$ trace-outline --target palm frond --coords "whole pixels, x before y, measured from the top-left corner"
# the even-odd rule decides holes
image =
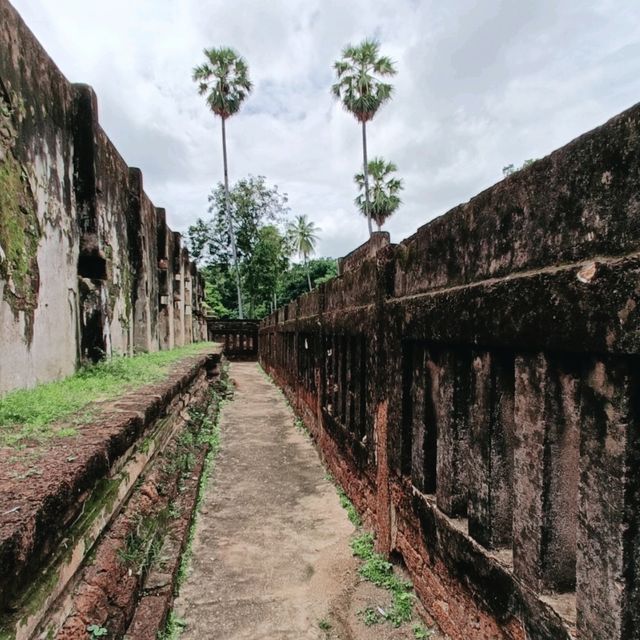
[[[306,215],[298,215],[295,220],[287,225],[287,233],[289,240],[297,253],[306,260],[311,255],[315,252],[315,248],[318,238],[318,232],[321,230],[312,221],[308,221]]]
[[[209,107],[216,115],[225,118],[237,113],[251,91],[253,86],[248,75],[248,67],[246,62],[236,51],[229,47],[204,49],[206,62],[195,67],[193,71],[193,80],[198,83],[198,90],[201,95],[206,94],[206,100]]]
[[[345,109],[353,114],[358,121],[365,122],[372,119],[377,111],[392,96],[392,85],[383,82],[379,77],[395,75],[396,71],[393,63],[388,57],[379,55],[379,41],[372,39],[366,39],[356,46],[348,45],[342,50],[342,58],[334,63],[337,82],[333,85],[331,90],[334,96],[341,101]]]
[[[383,158],[377,157],[368,162],[367,167],[370,180],[369,191],[369,202],[365,201],[364,186],[364,173],[358,173],[354,175],[354,180],[360,192],[354,201],[357,208],[365,215],[367,210],[366,204],[368,204],[368,211],[377,224],[381,225],[398,209],[402,202],[398,194],[404,189],[402,180],[392,175],[398,170],[394,162],[386,162]]]

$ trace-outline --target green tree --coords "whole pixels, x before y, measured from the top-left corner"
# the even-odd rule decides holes
[[[337,263],[335,259],[331,258],[318,258],[309,260],[306,266],[302,264],[291,264],[287,270],[281,275],[280,281],[278,287],[278,303],[281,305],[286,304],[300,296],[308,290],[308,278],[309,274],[314,287],[337,276]]]
[[[205,302],[208,313],[217,318],[227,318],[237,316],[236,305],[236,294],[234,277],[226,265],[215,265],[211,264],[201,267],[200,271],[204,279],[205,286],[204,291]]]
[[[366,39],[357,46],[348,45],[342,52],[342,58],[334,63],[337,81],[332,87],[332,94],[342,102],[345,109],[354,115],[361,124],[362,130],[363,162],[365,197],[365,205],[369,234],[373,232],[371,220],[371,213],[368,209],[369,195],[366,123],[373,118],[381,106],[391,98],[393,87],[381,79],[395,75],[396,69],[390,58],[379,55],[380,44],[375,40]]]
[[[401,203],[399,194],[403,187],[402,180],[392,176],[397,170],[397,166],[391,162],[387,162],[381,158],[375,158],[368,163],[368,172],[373,181],[369,192],[370,200],[366,200],[365,177],[364,173],[355,174],[354,179],[361,192],[355,199],[355,203],[365,216],[368,211],[376,223],[379,231],[384,223],[398,208]]]
[[[315,251],[315,246],[318,238],[317,234],[320,230],[312,221],[308,221],[306,215],[300,215],[296,217],[295,222],[291,223],[287,226],[287,233],[291,241],[293,249],[303,260],[304,266],[307,273],[307,277],[309,292],[312,289],[311,280],[308,268],[308,259]]]
[[[207,220],[199,219],[188,229],[188,238],[192,256],[201,264],[233,264],[234,258],[231,249],[231,240],[227,220],[230,216],[237,241],[237,257],[240,264],[251,254],[257,242],[259,229],[266,224],[283,225],[289,212],[287,194],[279,191],[277,185],[269,187],[264,176],[249,176],[238,181],[229,192],[228,199],[225,186],[219,183],[212,191],[209,197],[209,213],[211,217]]]
[[[246,271],[245,284],[249,299],[249,317],[263,316],[277,305],[277,288],[281,275],[288,267],[288,249],[285,239],[274,225],[267,225],[260,228],[257,234],[258,238],[252,254],[246,264]]]
[[[239,267],[236,246],[236,239],[229,210],[229,194],[228,171],[226,140],[226,120],[238,112],[242,104],[251,91],[252,85],[248,76],[248,68],[245,60],[232,49],[227,47],[204,49],[206,61],[193,69],[192,79],[198,84],[199,93],[206,96],[207,103],[212,112],[221,118],[225,194],[227,205],[227,222],[235,270],[239,317],[243,318],[243,311]]]
[[[271,305],[276,303],[274,297],[277,287],[273,280],[275,272],[284,272],[288,265],[288,258],[292,250],[278,226],[283,227],[288,214],[287,195],[278,191],[278,186],[269,186],[263,176],[250,176],[240,180],[230,189],[228,198],[223,184],[218,184],[209,197],[209,210],[210,216],[207,220],[199,219],[188,229],[188,240],[191,253],[202,269],[207,286],[205,292],[207,302],[213,313],[219,317],[239,317],[239,308],[230,295],[235,287],[235,274],[239,273],[243,296],[248,302],[248,317],[258,317],[266,313]],[[227,209],[227,205],[237,240],[238,271],[234,267],[234,258],[231,251]]]

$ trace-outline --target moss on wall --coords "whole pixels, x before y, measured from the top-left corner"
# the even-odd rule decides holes
[[[13,106],[6,96],[0,95],[0,278],[6,282],[2,296],[16,314],[20,311],[25,311],[26,331],[26,339],[30,343],[33,320],[33,312],[37,305],[39,284],[39,273],[37,259],[37,252],[41,231],[37,215],[36,199],[29,182],[27,171],[16,158],[12,151],[16,136],[16,127],[21,119],[23,110]]]

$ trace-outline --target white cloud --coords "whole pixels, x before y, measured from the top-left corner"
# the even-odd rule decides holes
[[[315,0],[168,1],[14,0],[14,5],[70,80],[91,84],[98,94],[101,123],[129,164],[143,169],[146,189],[156,205],[166,207],[170,224],[180,231],[206,212],[207,192],[222,176],[219,124],[206,109],[189,76],[205,46],[232,45],[248,59],[255,89],[242,112],[228,123],[231,179],[260,173],[289,194],[293,212],[306,214],[322,228],[320,254],[343,255],[366,238],[366,221],[353,208],[353,176],[361,164],[360,131],[355,120],[334,103],[329,92],[332,63],[346,43],[373,34],[398,64],[395,99],[383,108],[369,128],[369,152],[395,161],[405,182],[404,205],[387,226],[396,242],[429,220],[500,179],[502,166],[545,154],[635,103],[640,95],[640,6],[636,0],[538,0],[455,0],[449,3],[409,0],[390,2]]]

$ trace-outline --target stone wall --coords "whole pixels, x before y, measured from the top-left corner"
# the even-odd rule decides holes
[[[226,358],[233,360],[256,360],[258,353],[258,339],[259,321],[246,319],[220,320],[209,318],[207,322],[208,334],[208,339],[221,344]]]
[[[376,255],[379,250],[390,244],[390,236],[388,232],[377,231],[372,233],[369,239],[364,243],[345,256],[338,259],[338,274],[341,275],[345,272],[350,271],[357,270],[364,261]]]
[[[380,550],[402,557],[428,610],[452,638],[531,640],[570,638],[625,640],[640,638],[640,371],[638,356],[640,352],[640,104],[424,226],[400,244],[384,247],[358,266],[272,314],[261,324],[259,345],[262,364],[282,386],[312,432],[330,468],[376,533]]]
[[[80,362],[115,353],[128,353],[169,348],[206,338],[206,325],[202,313],[203,287],[198,274],[179,236],[167,227],[164,210],[156,209],[144,191],[141,171],[128,167],[99,124],[97,100],[90,86],[69,84],[7,0],[0,0],[0,393],[49,381],[72,373]]]

